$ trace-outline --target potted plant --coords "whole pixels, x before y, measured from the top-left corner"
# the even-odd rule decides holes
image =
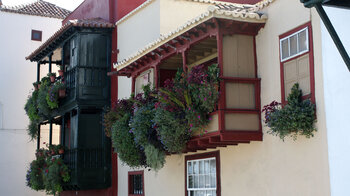
[[[60,81],[59,81],[55,83],[55,88],[57,89],[59,98],[64,98],[66,95],[66,87],[64,83]]]
[[[63,77],[64,75],[64,65],[60,65],[59,67],[61,68],[58,70],[59,76]]]
[[[35,90],[37,91],[40,87],[40,82],[36,81],[38,82],[34,82],[33,85]]]
[[[297,135],[303,135],[309,138],[314,136],[314,131],[316,131],[314,124],[316,121],[315,110],[315,106],[309,99],[303,100],[302,97],[302,93],[297,82],[292,88],[290,93],[287,99],[288,100],[287,104],[283,106],[278,102],[274,101],[269,104],[264,106],[262,112],[265,112],[265,118],[264,123],[271,129],[267,132],[273,135],[279,136],[283,141],[286,136],[291,136],[295,140],[297,137]]]
[[[56,78],[56,73],[51,73],[53,72],[47,74],[47,76],[51,78],[50,79],[51,83],[54,83]]]

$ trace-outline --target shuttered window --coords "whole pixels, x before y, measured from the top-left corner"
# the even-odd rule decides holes
[[[291,91],[292,86],[296,83],[299,83],[299,86],[302,91],[304,98],[310,98],[314,103],[314,71],[313,58],[312,41],[312,37],[311,24],[307,23],[296,28],[280,36],[280,57],[281,71],[282,103],[286,102],[286,100]]]

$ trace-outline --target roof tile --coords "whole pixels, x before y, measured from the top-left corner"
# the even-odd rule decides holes
[[[55,5],[55,4],[50,3],[42,0],[36,0],[35,2],[27,4],[25,4],[17,6],[3,6],[5,5],[0,6],[0,11],[16,13],[23,14],[31,15],[48,17],[57,18],[63,19],[71,13],[70,11]]]

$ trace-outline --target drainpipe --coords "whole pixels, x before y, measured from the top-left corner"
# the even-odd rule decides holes
[[[0,6],[4,5],[2,4],[2,0],[0,0]]]
[[[350,58],[345,49],[341,41],[332,24],[325,11],[322,6],[322,2],[323,4],[324,0],[300,0],[300,2],[304,4],[305,7],[310,8],[315,7],[322,20],[335,44],[347,67],[350,72]]]

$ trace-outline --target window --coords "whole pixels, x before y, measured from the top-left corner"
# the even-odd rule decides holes
[[[135,94],[141,93],[143,92],[142,87],[148,84],[150,84],[152,89],[154,81],[153,77],[154,77],[153,71],[154,72],[152,68],[144,72],[143,72],[136,78],[135,83]]]
[[[144,196],[144,172],[142,171],[134,171],[128,173],[128,193],[129,196]]]
[[[279,36],[280,44],[280,55],[281,77],[282,103],[285,103],[287,98],[291,91],[292,86],[296,83],[299,83],[300,88],[303,93],[303,98],[306,99],[310,98],[312,102],[315,102],[314,93],[314,72],[313,57],[312,36],[311,23],[307,23]]]
[[[38,41],[42,41],[42,31],[34,30],[32,30],[31,36],[31,40]]]
[[[186,196],[220,196],[220,165],[219,150],[214,152],[186,156],[185,160],[186,162],[186,170],[185,168],[186,176]]]

